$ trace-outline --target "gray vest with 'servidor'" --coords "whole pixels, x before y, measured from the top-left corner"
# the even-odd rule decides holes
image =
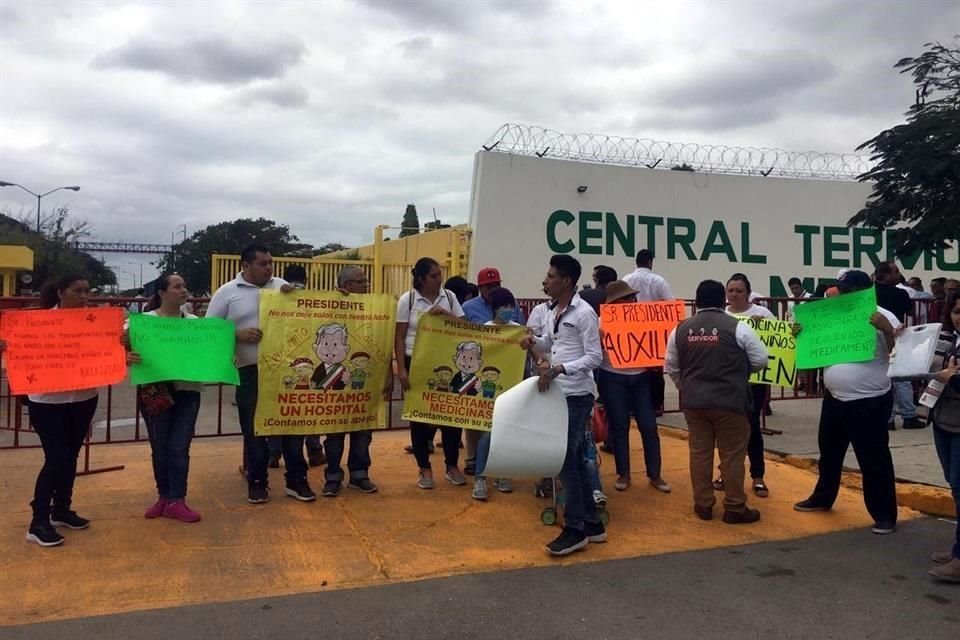
[[[679,358],[681,408],[719,410],[750,414],[752,405],[752,395],[749,388],[750,365],[746,352],[739,345],[736,338],[738,319],[720,310],[707,309],[682,322],[677,328],[675,340]]]

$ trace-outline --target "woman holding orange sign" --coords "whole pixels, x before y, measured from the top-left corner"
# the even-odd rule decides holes
[[[37,477],[33,500],[31,504],[33,515],[26,539],[46,548],[64,543],[64,538],[55,528],[86,529],[90,522],[71,509],[78,456],[98,404],[98,388],[88,388],[69,391],[28,395],[30,421],[40,440],[44,456],[44,463]],[[45,286],[41,293],[40,300],[42,309],[66,309],[86,307],[90,291],[89,283],[85,276],[71,274]],[[6,347],[0,342],[0,351]]]

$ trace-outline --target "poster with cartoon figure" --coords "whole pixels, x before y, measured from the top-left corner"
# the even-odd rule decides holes
[[[525,334],[524,327],[505,325],[478,325],[444,316],[423,315],[420,319],[409,375],[411,387],[405,396],[403,418],[420,422],[479,430],[490,430],[494,403],[499,394],[519,383],[523,377],[526,354],[518,345]]]
[[[297,291],[285,294],[275,291],[262,291],[260,308],[260,327],[264,335],[259,347],[258,364],[258,394],[255,428],[257,435],[309,435],[386,428],[386,411],[381,393],[391,368],[396,303],[392,296],[379,294],[345,295],[338,292]]]

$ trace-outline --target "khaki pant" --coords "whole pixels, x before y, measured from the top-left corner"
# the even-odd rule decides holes
[[[750,427],[747,415],[728,411],[701,409],[688,409],[684,411],[689,434],[690,470],[695,506],[707,509],[712,508],[716,501],[712,484],[712,477],[714,465],[714,447],[719,451],[721,473],[725,490],[724,506],[727,511],[742,512],[746,509],[746,496],[744,486],[745,467],[744,462],[750,436]]]

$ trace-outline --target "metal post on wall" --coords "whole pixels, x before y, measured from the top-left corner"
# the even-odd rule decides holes
[[[373,268],[372,293],[384,293],[383,263],[382,249],[383,241],[383,232],[387,225],[378,225],[375,229],[374,247],[373,254]]]

